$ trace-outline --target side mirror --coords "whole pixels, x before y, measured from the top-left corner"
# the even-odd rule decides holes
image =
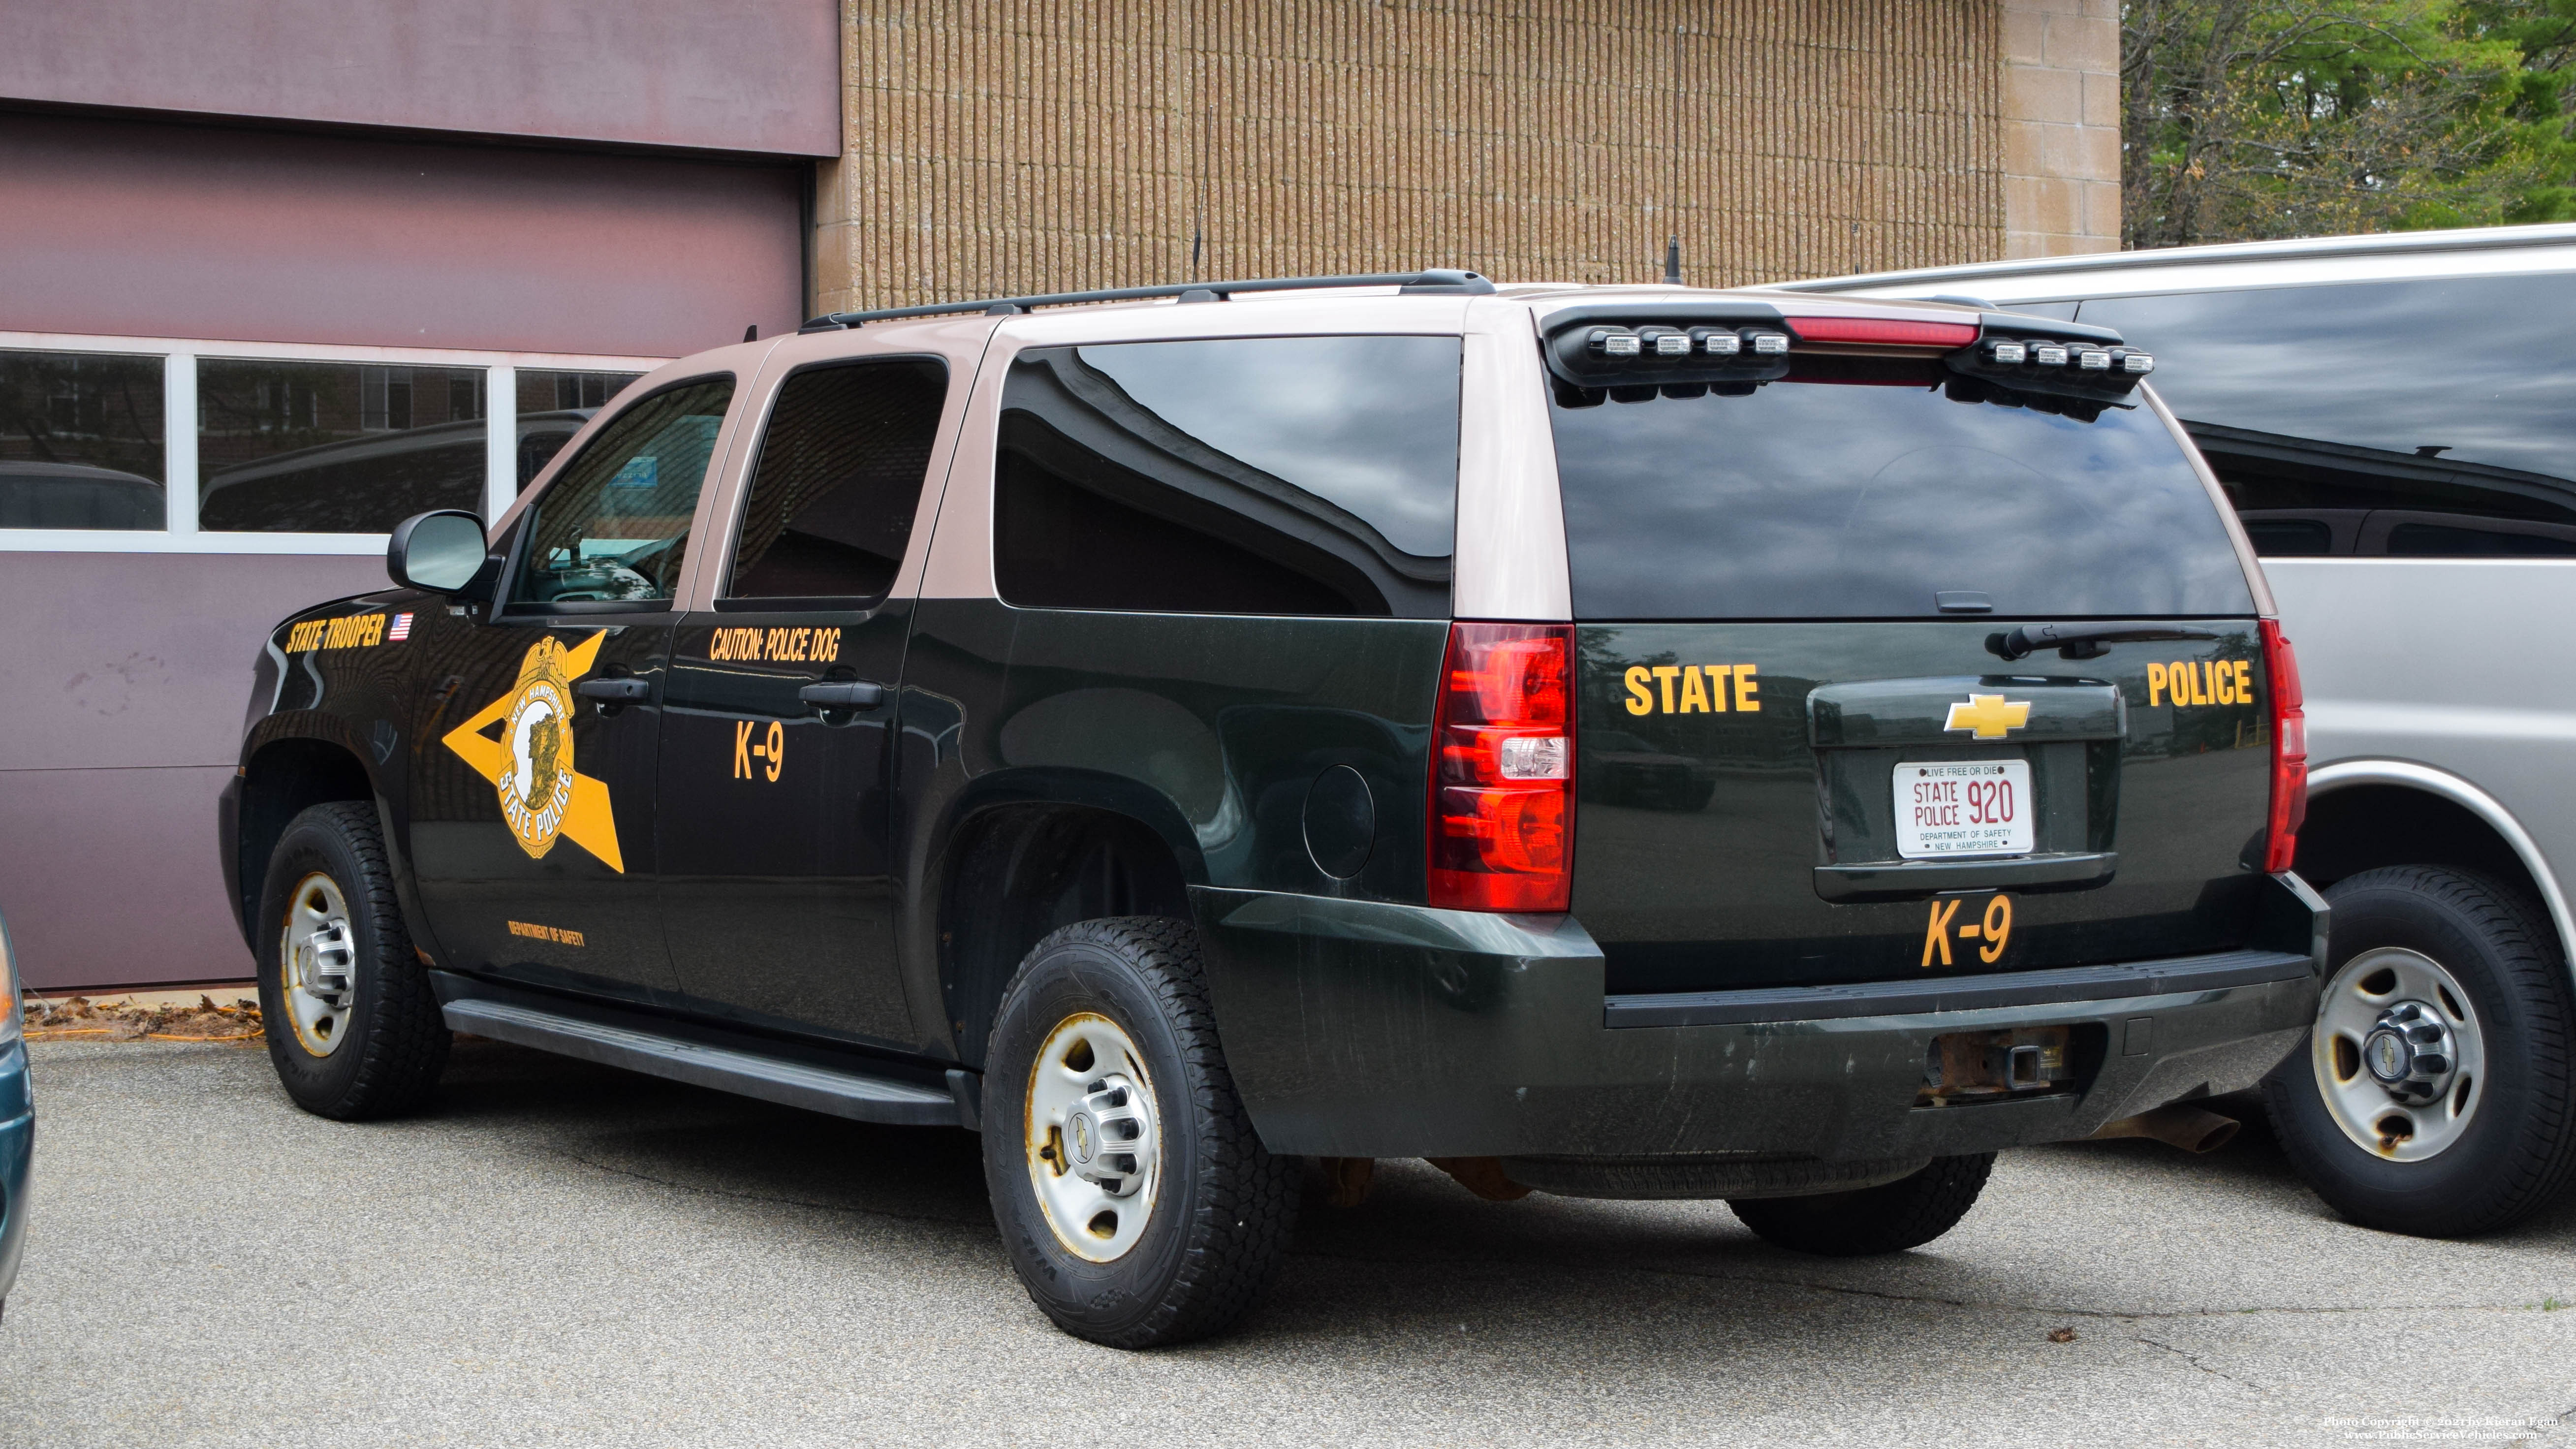
[[[451,509],[418,514],[399,524],[390,537],[386,566],[394,584],[449,594],[461,593],[474,580],[486,562],[487,546],[481,521],[472,514]]]

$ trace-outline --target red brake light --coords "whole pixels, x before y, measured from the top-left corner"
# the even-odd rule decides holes
[[[1426,837],[1430,903],[1438,907],[1558,913],[1569,908],[1573,803],[1572,628],[1568,625],[1461,622],[1451,627],[1436,708]]]
[[[2307,754],[2302,689],[2292,644],[2281,633],[2277,620],[2266,619],[2258,621],[2269,686],[2272,739],[2272,776],[2264,869],[2272,873],[2291,869],[2296,855],[2296,836],[2305,816],[2307,785]]]
[[[1911,320],[1843,317],[1792,317],[1783,320],[1802,341],[1953,348],[1971,345],[1979,340],[1982,331],[1978,324]]]

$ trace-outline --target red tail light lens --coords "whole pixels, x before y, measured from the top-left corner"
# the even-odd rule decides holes
[[[1573,804],[1572,626],[1458,621],[1451,628],[1435,715],[1427,837],[1429,896],[1433,906],[1500,911],[1559,912],[1569,909]]]
[[[2294,651],[2275,620],[2258,621],[2269,685],[2272,740],[2272,776],[2264,869],[2274,873],[2291,869],[2295,858],[2297,833],[2304,819],[2307,790],[2307,752],[2302,689]]]

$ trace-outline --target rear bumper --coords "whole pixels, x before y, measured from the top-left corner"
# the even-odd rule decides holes
[[[2250,1088],[2297,1045],[2315,1017],[2325,906],[2294,877],[2278,877],[2273,949],[2116,966],[1865,986],[1605,998],[1601,951],[1573,917],[1519,917],[1194,887],[1192,892],[1229,1068],[1257,1128],[1272,1152],[1341,1156],[1587,1155],[1765,1151],[1834,1159],[1958,1154],[2084,1137],[2105,1123],[2181,1098]],[[2083,1091],[1978,1105],[1915,1106],[1932,1038],[1951,1032],[2059,1025],[2097,1028],[2106,1048]]]

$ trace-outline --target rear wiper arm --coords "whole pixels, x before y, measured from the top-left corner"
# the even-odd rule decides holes
[[[2104,655],[2107,643],[2164,640],[2214,640],[2222,637],[2218,631],[2198,626],[2151,622],[2031,624],[1987,636],[1986,649],[2007,661],[2016,661],[2043,649],[2056,648],[2064,659],[2088,659]]]

